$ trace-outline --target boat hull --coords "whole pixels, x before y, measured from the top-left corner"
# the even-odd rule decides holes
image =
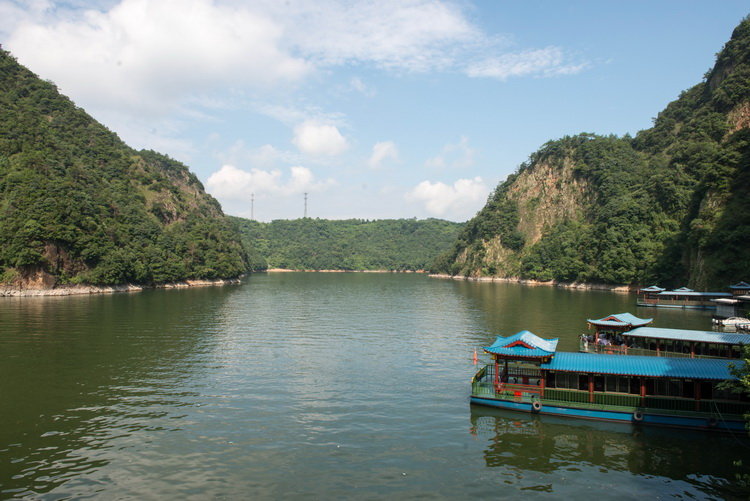
[[[746,432],[745,423],[743,419],[725,419],[721,416],[695,416],[662,414],[657,411],[647,409],[630,411],[623,411],[587,408],[570,405],[561,405],[557,403],[545,403],[543,399],[538,401],[542,406],[535,411],[533,402],[471,396],[472,404],[531,413],[544,414],[594,420],[637,424],[733,432]]]

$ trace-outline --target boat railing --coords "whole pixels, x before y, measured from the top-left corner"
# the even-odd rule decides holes
[[[717,413],[731,415],[741,415],[750,411],[750,402],[741,402],[707,399],[697,400],[690,398],[659,396],[648,395],[644,398],[636,394],[625,394],[598,392],[590,393],[584,390],[546,388],[543,397],[545,401],[551,401],[585,403],[628,408],[643,408],[656,409],[667,412],[692,412]],[[590,399],[593,394],[593,403]]]
[[[691,353],[672,351],[662,349],[658,351],[650,349],[623,345],[619,346],[611,345],[597,345],[593,343],[586,343],[581,340],[580,347],[580,351],[588,353],[609,354],[635,355],[650,356],[661,356],[675,358],[691,358]],[[707,355],[695,353],[694,358],[730,358],[726,356],[716,355]]]
[[[537,394],[537,395],[541,393],[541,387],[538,385],[525,384],[503,383],[502,382],[496,385],[496,392],[501,393],[506,392],[514,394],[516,396],[520,396],[526,393],[533,394]]]

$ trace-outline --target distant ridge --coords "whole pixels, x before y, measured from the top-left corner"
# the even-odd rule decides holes
[[[263,223],[240,218],[232,218],[240,227],[247,246],[251,267],[255,269],[274,268],[297,270],[354,271],[425,271],[432,261],[453,242],[463,225],[458,223],[436,219],[415,220],[411,219],[375,220],[370,221],[358,219],[340,220],[331,220],[307,218],[292,220],[276,220],[269,223]]]
[[[656,117],[652,128],[639,132],[635,138],[584,134],[548,142],[493,192],[484,208],[468,223],[450,250],[433,262],[432,271],[471,277],[500,277],[546,281],[628,284],[659,283],[668,287],[687,283],[694,288],[723,287],[750,276],[750,21],[746,17],[737,27],[702,82],[684,92]]]

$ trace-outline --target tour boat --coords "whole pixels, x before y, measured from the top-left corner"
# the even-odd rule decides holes
[[[730,317],[723,319],[713,319],[713,324],[728,327],[738,327],[738,326],[750,324],[750,319],[743,317]]]
[[[726,292],[700,292],[684,287],[669,291],[655,286],[652,286],[638,290],[637,306],[648,306],[691,309],[716,309],[716,304],[712,300],[724,298],[732,298],[733,294]]]
[[[544,414],[648,425],[658,425],[745,433],[744,413],[750,411],[750,402],[744,394],[737,394],[717,386],[720,382],[735,379],[730,370],[731,363],[742,368],[743,361],[724,359],[685,358],[557,352],[558,339],[542,339],[527,330],[508,337],[499,336],[492,345],[484,348],[484,352],[492,356],[493,362],[480,369],[472,379],[471,404]]]
[[[579,348],[581,352],[594,353],[699,358],[740,358],[742,354],[742,346],[750,343],[750,337],[745,334],[727,333],[711,331],[647,327],[653,319],[641,319],[629,313],[622,313],[594,320],[588,319],[588,325],[596,330],[594,334],[581,334]]]

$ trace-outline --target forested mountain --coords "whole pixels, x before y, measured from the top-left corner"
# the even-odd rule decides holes
[[[281,268],[301,270],[425,270],[438,254],[448,248],[456,238],[462,224],[436,219],[417,220],[411,219],[365,221],[357,219],[345,220],[327,220],[306,218],[294,220],[275,220],[268,224],[239,218],[232,218],[241,228],[252,266],[256,269],[269,268]]]
[[[485,207],[467,224],[453,247],[433,264],[434,271],[471,276],[487,275],[546,280],[642,284],[654,282],[666,285],[688,284],[696,288],[727,286],[729,282],[750,278],[750,20],[746,18],[736,29],[702,82],[681,94],[660,113],[651,128],[631,137],[599,136],[589,133],[548,142],[493,191]]]
[[[239,276],[246,268],[246,258],[237,229],[223,214],[218,202],[205,193],[200,181],[182,164],[152,151],[135,151],[65,97],[59,94],[54,84],[42,80],[21,65],[8,53],[0,50],[0,282],[22,286],[31,284],[48,287],[62,283],[117,284],[127,282],[145,284],[196,278],[223,278]]]

